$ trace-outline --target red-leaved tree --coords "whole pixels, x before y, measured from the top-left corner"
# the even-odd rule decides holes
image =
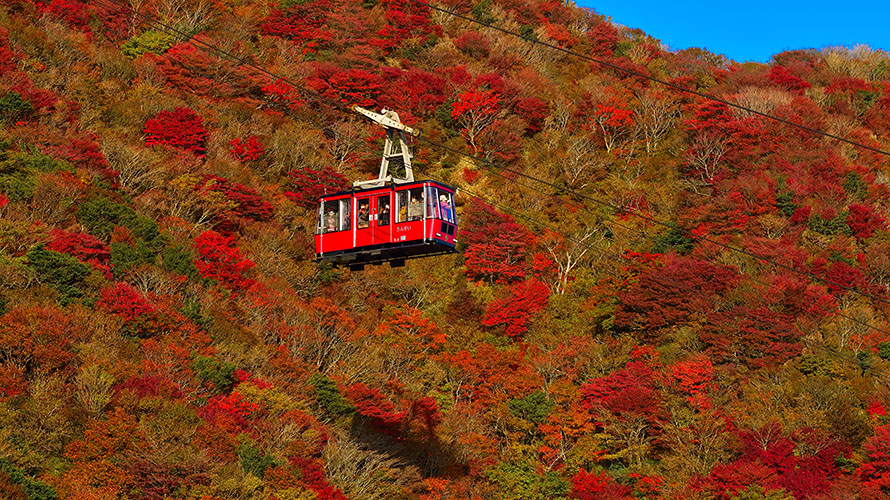
[[[592,54],[596,56],[612,56],[614,51],[617,47],[619,36],[618,30],[609,22],[603,21],[593,27],[586,32],[592,46]]]
[[[507,336],[515,338],[525,334],[532,319],[533,315],[545,308],[547,304],[550,292],[548,287],[536,279],[531,279],[511,285],[509,295],[490,304],[481,323],[486,326],[497,326],[501,325],[505,327],[504,332]]]
[[[196,238],[194,243],[200,257],[194,261],[199,273],[202,277],[219,281],[224,286],[231,289],[242,290],[251,286],[255,281],[246,277],[245,273],[256,265],[255,263],[243,256],[236,245],[233,237],[227,237],[213,231],[206,231]]]
[[[867,457],[860,466],[858,472],[865,487],[875,493],[875,499],[883,495],[890,495],[890,424],[875,428],[875,434],[866,441],[863,447]]]
[[[213,396],[199,414],[209,424],[221,427],[234,435],[248,430],[251,424],[252,417],[259,409],[258,405],[246,400],[240,393],[233,391],[232,393]]]
[[[330,167],[325,167],[321,170],[316,170],[305,168],[288,172],[288,177],[294,188],[283,193],[291,200],[301,206],[308,208],[314,207],[322,195],[334,193],[348,189],[350,184],[347,178]]]
[[[549,114],[549,110],[547,104],[543,101],[535,97],[528,97],[518,101],[515,106],[515,112],[526,121],[527,125],[526,130],[531,133],[540,131],[546,118]]]
[[[642,361],[631,361],[623,368],[605,376],[596,378],[581,386],[580,391],[582,396],[581,405],[589,411],[595,412],[599,409],[605,409],[620,417],[639,416],[651,421],[655,420],[660,417],[661,396],[655,387],[655,377],[652,368],[646,363]]]
[[[811,87],[809,83],[791,73],[789,70],[782,66],[776,65],[771,68],[767,78],[778,86],[785,88],[799,94],[803,94],[804,90]]]
[[[472,149],[476,152],[480,151],[479,140],[480,135],[494,122],[498,115],[499,95],[493,90],[470,90],[460,95],[456,101],[452,103],[451,117],[461,126],[462,133]]]
[[[369,387],[362,383],[358,383],[349,387],[346,391],[346,396],[352,403],[359,414],[369,419],[372,425],[385,433],[394,434],[400,429],[405,419],[406,413],[398,410],[394,404],[378,389]]]
[[[590,473],[582,468],[572,478],[572,489],[570,493],[570,498],[581,500],[627,500],[633,498],[629,487],[619,484],[607,474],[603,471],[597,474]]]
[[[386,25],[376,34],[382,38],[370,41],[372,44],[389,51],[409,39],[414,39],[416,44],[423,44],[431,35],[442,35],[442,27],[431,22],[430,7],[407,0],[384,0],[382,3],[385,10]]]
[[[138,291],[128,284],[120,282],[100,290],[100,297],[96,304],[98,309],[117,315],[126,321],[133,320],[145,314],[151,313],[155,311],[155,307]]]
[[[229,143],[232,156],[243,163],[257,160],[264,154],[265,150],[263,145],[257,136],[250,136],[246,138],[235,138]]]
[[[394,404],[378,389],[369,387],[362,383],[358,383],[346,389],[346,396],[352,403],[357,413],[368,419],[372,426],[387,434],[395,435],[399,434],[403,435],[409,432],[413,422],[419,420],[422,424],[427,433],[432,433],[437,425],[441,422],[442,416],[435,401],[429,397],[423,397],[406,404],[400,409]]]
[[[715,466],[705,481],[706,486],[718,499],[727,500],[737,492],[753,484],[761,486],[766,490],[784,489],[798,499],[816,498],[821,494],[827,492],[832,481],[841,474],[835,459],[849,456],[851,452],[849,445],[822,432],[809,428],[801,428],[787,436],[778,424],[772,423],[752,431],[738,431],[738,437],[743,446],[741,455],[733,462]]]
[[[254,190],[244,185],[231,182],[227,179],[214,175],[205,175],[194,187],[195,191],[211,191],[223,194],[228,202],[232,202],[231,214],[248,219],[259,221],[269,220],[273,216],[274,210],[271,204],[267,202]]]
[[[346,70],[338,70],[330,72],[332,68],[323,65],[318,68],[320,72],[314,77],[307,80],[307,84],[326,97],[335,99],[348,106],[356,105],[368,108],[375,107],[384,88],[384,81],[380,76],[367,70],[354,68]]]
[[[332,40],[332,34],[325,26],[332,3],[328,0],[311,0],[304,2],[297,2],[284,9],[276,7],[260,25],[260,29],[263,33],[283,38],[301,44],[303,53],[316,52],[319,47]]]
[[[181,107],[170,111],[164,111],[147,120],[143,128],[146,145],[151,146],[157,145],[170,147],[179,151],[188,152],[203,158],[205,154],[205,145],[209,134],[204,126],[201,118],[192,109]]]
[[[261,87],[261,90],[265,96],[265,100],[267,104],[284,111],[288,110],[293,111],[299,110],[305,103],[299,91],[290,84],[281,80],[275,80]]]
[[[526,260],[529,247],[535,244],[536,238],[531,232],[516,222],[512,216],[498,212],[495,208],[481,201],[474,201],[466,207],[462,239],[469,244],[465,254],[466,274],[472,279],[486,279],[500,283],[507,283],[524,278],[528,267]]]
[[[96,269],[101,271],[110,277],[110,269],[109,264],[110,254],[109,247],[99,239],[87,233],[72,233],[53,228],[50,232],[51,241],[45,247],[51,250],[71,255],[83,262],[88,263]],[[4,205],[0,198],[0,209]]]
[[[615,323],[618,327],[643,330],[651,338],[654,329],[688,320],[691,315],[714,308],[712,298],[725,292],[738,279],[735,271],[727,266],[716,265],[698,259],[666,255],[663,266],[649,270],[641,275],[631,290],[618,296],[619,306],[615,313]]]
[[[714,378],[714,374],[713,365],[710,360],[702,356],[703,357],[678,362],[672,365],[670,369],[669,386],[689,395],[694,396],[710,389]]]
[[[740,361],[754,368],[775,367],[800,353],[801,347],[799,341],[802,333],[795,325],[789,315],[762,307],[737,307],[729,311],[712,314],[699,336],[713,359],[727,362]]]
[[[849,211],[846,223],[855,237],[859,240],[867,239],[873,235],[876,230],[883,228],[886,224],[886,219],[881,215],[875,212],[873,208],[867,205],[859,204],[853,204],[848,207]]]
[[[318,500],[348,500],[341,490],[331,485],[327,480],[322,465],[315,459],[298,456],[292,456],[287,459],[299,468],[301,479],[315,494],[314,498]]]

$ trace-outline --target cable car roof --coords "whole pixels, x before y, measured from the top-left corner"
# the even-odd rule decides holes
[[[397,189],[414,187],[427,184],[433,184],[447,189],[452,192],[454,192],[456,188],[438,181],[430,180],[421,180],[408,183],[389,184],[385,186],[360,189],[352,189],[324,195],[319,198],[319,201],[323,201],[329,198],[337,197],[347,195],[354,196],[361,193],[386,190],[395,190]]]

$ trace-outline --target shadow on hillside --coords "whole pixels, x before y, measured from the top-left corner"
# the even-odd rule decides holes
[[[348,436],[360,446],[375,453],[388,457],[401,467],[408,467],[415,468],[423,478],[435,477],[444,478],[456,478],[466,475],[468,471],[468,466],[459,456],[454,445],[442,442],[436,437],[423,432],[393,435],[383,432],[369,423],[367,419],[356,416],[353,420]]]

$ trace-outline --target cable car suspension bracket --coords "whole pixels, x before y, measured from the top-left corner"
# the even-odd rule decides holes
[[[383,126],[386,130],[386,140],[378,178],[370,180],[356,181],[352,184],[356,188],[365,188],[382,187],[389,183],[400,184],[414,182],[413,170],[411,160],[413,155],[407,141],[406,134],[415,137],[420,137],[420,131],[402,124],[397,113],[392,110],[382,109],[380,114],[358,106],[353,106],[352,110]],[[406,172],[404,178],[396,177],[390,170],[390,164],[396,165],[401,164]]]

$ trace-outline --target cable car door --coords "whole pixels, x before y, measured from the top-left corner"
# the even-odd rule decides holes
[[[359,247],[368,246],[374,244],[373,237],[374,230],[372,212],[373,195],[366,195],[364,196],[358,195],[354,198],[355,208],[354,206],[355,219],[354,246]]]
[[[386,194],[375,196],[375,205],[373,209],[374,241],[375,244],[391,243],[392,211],[392,204],[391,193]]]

